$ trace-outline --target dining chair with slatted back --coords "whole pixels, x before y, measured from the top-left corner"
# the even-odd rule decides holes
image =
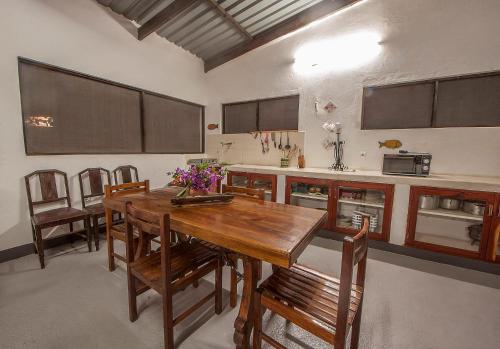
[[[353,237],[344,237],[343,246],[340,280],[300,264],[296,264],[289,269],[283,268],[276,268],[271,276],[263,282],[255,292],[253,349],[261,349],[262,339],[276,348],[285,348],[281,343],[262,332],[262,322],[263,308],[269,310],[331,344],[338,349],[344,349],[350,329],[351,333],[350,349],[358,348],[361,315],[364,293],[367,257],[369,220],[365,216],[363,226],[359,233]],[[353,284],[354,267],[357,267],[356,279]]]
[[[230,194],[252,200],[259,201],[264,201],[265,197],[265,190],[263,189],[248,188],[235,186],[222,185],[222,193]],[[238,255],[231,254],[228,256],[231,262],[230,296],[230,306],[234,308],[237,304],[237,286],[239,282],[243,279],[242,274],[238,270]],[[257,277],[260,281],[262,274],[262,263],[263,262],[259,261],[258,273]]]
[[[88,214],[84,211],[72,208],[67,176],[65,172],[54,169],[35,171],[25,176],[25,181],[34,243],[35,249],[38,254],[41,268],[45,268],[44,247],[43,241],[48,239],[42,238],[42,229],[55,227],[67,224],[69,224],[69,233],[81,235],[87,240],[88,249],[91,253],[91,242],[90,223]],[[40,190],[41,200],[33,200],[32,178],[37,178],[40,186]],[[74,232],[73,223],[83,220],[85,234]],[[42,211],[35,212],[36,209],[43,206],[54,205],[61,202],[65,202],[65,207],[54,208]],[[58,179],[62,179],[64,188],[62,195],[59,194],[57,182]]]
[[[92,226],[96,250],[99,250],[99,218],[105,217],[105,211],[102,202],[95,202],[95,200],[104,197],[104,189],[103,176],[106,180],[108,185],[111,185],[111,178],[110,171],[100,167],[95,168],[87,168],[78,173],[82,206],[82,209],[89,214]],[[86,190],[85,182],[88,182],[88,190]]]
[[[172,244],[171,237],[169,215],[150,212],[135,207],[129,201],[124,206],[127,243],[127,268],[129,299],[129,317],[132,322],[138,318],[137,305],[137,296],[149,289],[153,289],[163,297],[164,343],[165,348],[174,348],[173,327],[179,323],[213,298],[215,298],[215,313],[219,315],[222,311],[222,271],[223,261],[220,254],[206,247],[198,241],[192,240],[179,244]],[[213,271],[215,272],[215,290],[209,294],[183,312],[174,319],[173,310],[172,296],[178,292],[183,291],[195,280],[199,280]],[[160,251],[152,251],[145,248],[154,236],[160,236]],[[135,230],[139,236],[139,242],[136,251],[132,248]]]
[[[115,185],[128,183],[135,182],[139,182],[139,180],[138,171],[136,167],[131,165],[121,165],[123,166],[119,166],[113,170],[114,183]]]
[[[110,271],[114,271],[116,269],[115,258],[120,260],[126,263],[126,257],[115,252],[115,248],[114,243],[115,239],[126,243],[126,228],[124,223],[116,224],[113,220],[113,213],[111,209],[105,209],[106,229],[106,233],[108,252],[108,266]],[[146,193],[150,192],[149,179],[141,182],[134,182],[115,185],[105,185],[105,198],[110,198],[112,197],[129,195],[137,193]]]

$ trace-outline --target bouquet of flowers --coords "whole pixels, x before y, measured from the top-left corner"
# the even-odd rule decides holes
[[[185,170],[178,168],[172,173],[171,173],[173,180],[171,184],[185,188],[176,196],[184,196],[188,195],[190,191],[207,193],[213,185],[217,183],[218,180],[222,180],[225,176],[226,170],[220,167],[209,164],[192,164]]]

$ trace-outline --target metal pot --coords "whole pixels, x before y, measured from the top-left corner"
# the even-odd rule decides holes
[[[427,195],[421,195],[419,198],[419,209],[431,209],[429,210],[437,209],[439,206],[439,196]]]
[[[461,200],[450,198],[441,198],[440,201],[440,207],[444,209],[453,210],[457,210],[460,208],[461,204]]]
[[[484,214],[485,208],[485,204],[481,202],[471,201],[464,201],[463,204],[463,211],[471,214],[479,216],[483,216]]]
[[[471,240],[471,245],[474,245],[475,243],[479,243],[481,239],[482,229],[483,231],[483,226],[482,224],[478,224],[476,225],[472,225],[468,227],[469,235],[469,236]]]

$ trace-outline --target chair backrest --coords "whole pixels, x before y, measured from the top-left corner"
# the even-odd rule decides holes
[[[223,185],[222,186],[222,193],[229,193],[238,196],[253,199],[260,200],[264,200],[265,198],[265,190],[263,189],[248,188],[242,187]]]
[[[103,173],[107,180],[107,184],[111,186],[111,180],[110,171],[103,168],[99,167],[97,168],[88,168],[78,173],[80,189],[82,204],[82,208],[86,208],[86,200],[96,197],[102,197],[104,194],[104,187],[102,177]],[[89,181],[90,193],[86,195],[84,188],[84,181],[86,177]]]
[[[127,183],[116,185],[105,185],[105,197],[108,198],[115,196],[120,196],[143,192],[147,193],[150,191],[149,180],[146,180],[141,182],[135,182]]]
[[[160,244],[162,272],[162,284],[165,288],[171,281],[170,245],[171,247],[170,218],[168,214],[155,213],[134,207],[131,202],[126,202],[124,209],[125,215],[127,251],[126,253],[127,263],[132,262],[134,257],[134,245],[133,240],[134,231],[138,232],[140,241],[138,246],[144,246],[148,244],[152,237],[160,236]]]
[[[25,176],[25,182],[28,200],[30,215],[34,216],[34,207],[41,205],[52,203],[65,200],[68,207],[71,207],[71,200],[68,185],[67,173],[54,169],[49,169],[47,170],[37,170]],[[30,181],[32,177],[38,177],[41,193],[41,200],[33,201]],[[65,196],[59,196],[56,181],[56,176],[61,176],[64,178]]]
[[[352,237],[345,237],[343,243],[343,248],[341,269],[338,308],[336,328],[336,336],[341,336],[345,337],[347,334],[347,325],[352,294],[352,290],[354,267],[357,266],[357,273],[355,286],[363,288],[365,283],[366,267],[368,244],[369,221],[369,217],[365,216],[362,228],[359,233]],[[359,306],[361,309],[362,299],[361,297]]]
[[[114,180],[115,185],[120,184],[118,181],[119,177],[121,177],[121,183],[125,183],[138,182],[139,180],[138,172],[137,168],[131,165],[125,165],[117,167],[113,170],[113,174]]]

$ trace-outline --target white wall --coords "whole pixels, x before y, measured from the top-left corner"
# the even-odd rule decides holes
[[[365,0],[358,4],[293,35],[253,51],[206,74],[211,93],[207,117],[209,122],[220,122],[221,112],[221,103],[289,94],[299,92],[301,96],[300,106],[299,129],[305,131],[305,152],[307,166],[324,167],[330,165],[331,151],[324,150],[321,144],[326,135],[320,127],[325,120],[331,119],[341,121],[345,126],[344,136],[347,140],[345,152],[345,163],[353,168],[366,169],[380,169],[383,153],[391,150],[378,148],[378,140],[401,139],[404,148],[412,151],[431,152],[433,156],[432,170],[436,173],[453,173],[483,175],[500,175],[500,128],[464,128],[368,131],[360,131],[362,92],[363,86],[390,83],[493,70],[500,70],[500,19],[500,0],[418,0]],[[360,31],[370,31],[378,33],[381,38],[381,52],[375,59],[360,67],[349,70],[302,74],[293,69],[294,54],[302,45]],[[314,97],[319,97],[324,101],[331,100],[339,107],[329,116],[316,116],[314,110]],[[366,158],[359,155],[363,150],[367,153]]]
[[[92,0],[3,0],[0,15],[2,26],[0,33],[0,171],[0,250],[31,242],[31,233],[26,195],[24,187],[23,176],[36,169],[57,168],[69,174],[74,207],[80,207],[77,173],[87,167],[101,166],[111,170],[121,164],[132,164],[137,166],[141,177],[150,179],[153,187],[165,185],[167,181],[166,171],[185,164],[184,155],[116,155],[26,156],[24,150],[17,66],[17,57],[22,56],[104,78],[162,93],[206,105],[205,79],[202,61],[156,35],[152,35],[140,43],[124,27],[128,22],[115,17]]]

